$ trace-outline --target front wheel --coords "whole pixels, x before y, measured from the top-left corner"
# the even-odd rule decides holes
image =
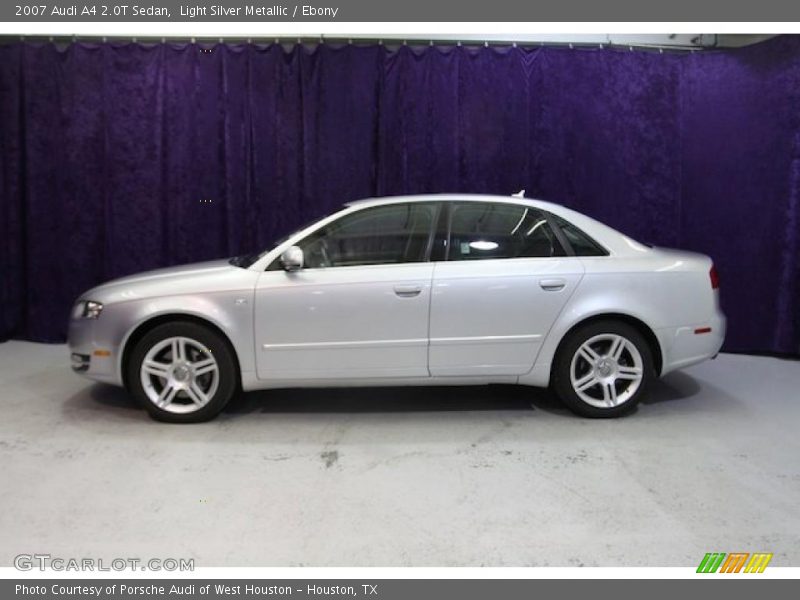
[[[211,329],[195,323],[178,322],[160,325],[144,335],[134,348],[128,364],[127,380],[132,394],[155,420],[178,423],[206,421],[216,416],[230,400],[237,387],[236,364],[232,353],[225,341]]]
[[[569,334],[560,347],[554,363],[552,387],[561,400],[577,414],[588,417],[616,417],[630,411],[642,398],[655,375],[651,350],[646,340],[636,329],[626,323],[615,321],[599,321],[580,328]]]

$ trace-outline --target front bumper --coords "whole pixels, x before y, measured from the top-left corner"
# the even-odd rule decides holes
[[[87,354],[81,354],[76,352],[72,352],[70,356],[71,360],[71,367],[74,372],[79,373],[85,373],[89,368],[91,359],[91,355]]]
[[[102,316],[98,319],[71,319],[69,324],[68,343],[71,361],[71,366],[73,371],[92,380],[121,385],[122,381],[119,371],[120,358],[118,345],[114,343],[104,334],[101,322]]]

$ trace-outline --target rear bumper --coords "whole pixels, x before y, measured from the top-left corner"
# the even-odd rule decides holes
[[[690,366],[714,357],[719,353],[725,338],[727,324],[725,316],[719,311],[714,317],[706,322],[672,328],[659,329],[657,333],[664,353],[663,360],[662,375],[674,370]]]

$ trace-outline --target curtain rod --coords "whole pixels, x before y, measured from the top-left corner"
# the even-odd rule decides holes
[[[704,46],[670,45],[638,43],[598,42],[516,41],[490,40],[463,40],[439,38],[361,37],[354,38],[342,36],[226,36],[222,37],[210,36],[111,36],[95,35],[40,35],[0,35],[0,44],[22,41],[61,43],[87,42],[92,43],[125,42],[151,44],[164,43],[203,43],[294,44],[380,45],[390,47],[410,45],[414,46],[517,47],[534,48],[538,47],[577,48],[605,48],[637,50],[641,51],[676,52],[683,53],[718,48],[716,33],[712,44]]]

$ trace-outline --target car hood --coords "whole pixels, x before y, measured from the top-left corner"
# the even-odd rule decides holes
[[[131,275],[110,281],[83,293],[80,298],[106,303],[135,300],[148,297],[174,295],[203,292],[209,293],[252,288],[258,273],[231,265],[228,259],[216,260],[158,269]]]

